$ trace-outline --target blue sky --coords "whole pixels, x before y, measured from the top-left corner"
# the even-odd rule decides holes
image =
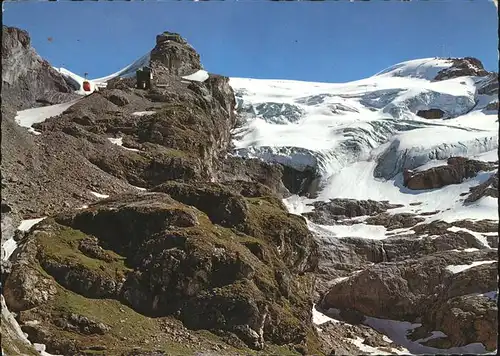
[[[3,21],[5,25],[21,27],[29,32],[35,49],[54,66],[66,68],[78,74],[88,72],[90,78],[103,76],[118,71],[154,47],[155,35],[166,30],[177,32],[187,39],[200,54],[203,65],[208,71],[234,77],[273,78],[331,82],[342,82],[364,78],[402,61],[418,58],[441,56],[471,56],[479,58],[488,70],[498,70],[497,10],[491,1],[483,0],[414,1],[410,2],[378,1],[350,3],[346,1],[325,2],[211,1],[207,2],[147,1],[141,2],[84,1],[80,2],[24,2],[4,3]]]

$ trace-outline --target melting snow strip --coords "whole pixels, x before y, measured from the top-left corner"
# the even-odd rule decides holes
[[[3,243],[1,247],[2,260],[8,260],[11,256],[18,246],[17,241],[15,241],[13,235]],[[43,218],[28,219],[21,222],[17,229],[24,232],[28,232],[32,227],[44,219],[46,217],[41,217]]]
[[[32,133],[34,135],[41,135],[41,132],[35,130],[34,128],[30,127],[29,129],[28,127],[28,132]]]
[[[79,99],[70,102],[48,106],[38,108],[34,108],[18,111],[15,118],[16,123],[21,126],[26,128],[31,129],[30,132],[35,133],[36,131],[32,128],[32,124],[44,122],[48,118],[60,115],[70,107],[76,103]]]
[[[312,320],[315,325],[320,325],[325,323],[331,321],[334,323],[339,323],[340,321],[336,319],[330,317],[326,315],[321,312],[316,308],[316,304],[313,304],[312,313]]]
[[[356,337],[356,339],[345,338],[345,339],[353,344],[357,347],[358,347],[360,351],[368,353],[370,355],[392,355],[396,354],[399,355],[403,355],[408,354],[408,350],[400,350],[393,348],[390,349],[390,351],[391,352],[382,350],[379,348],[374,347],[364,344],[364,339],[360,337]]]
[[[438,338],[443,338],[447,337],[447,335],[441,331],[432,331],[431,334],[431,336],[428,336],[428,337],[416,340],[415,342],[420,343],[424,343],[430,340]]]
[[[138,152],[141,150],[130,148],[126,148],[128,147],[123,146],[123,138],[108,138],[108,139],[110,142],[123,148],[130,151]]]
[[[417,342],[407,339],[408,332],[422,325],[418,323],[412,323],[405,321],[398,321],[386,319],[381,319],[367,316],[365,319],[364,324],[369,326],[378,331],[386,335],[397,344],[402,346],[408,350],[412,354],[483,354],[487,351],[482,343],[473,343],[459,347],[455,347],[447,349],[440,349],[423,345]]]
[[[498,262],[494,260],[489,260],[491,261],[480,261],[472,262],[471,264],[457,265],[449,265],[445,268],[454,274],[460,273],[466,270],[476,266],[486,264],[490,264],[496,262]]]
[[[459,249],[453,249],[449,251],[460,252],[472,252],[479,251],[479,249],[475,248],[468,248],[464,249],[461,250]]]
[[[482,234],[465,228],[455,227],[457,226],[453,226],[449,228],[448,227],[448,231],[454,232],[463,231],[468,233],[472,235],[482,244],[486,247],[489,248],[491,248],[486,237]]]
[[[23,220],[17,229],[21,231],[27,232],[28,231],[35,225],[45,219],[45,217],[41,217],[43,218],[39,218]]]
[[[93,191],[90,191],[91,193],[92,194],[98,198],[102,198],[104,199],[109,197],[109,195],[103,194],[98,193]]]
[[[146,191],[147,189],[142,187],[134,186],[133,185],[131,186],[138,190],[142,191]]]
[[[156,113],[155,111],[142,111],[138,112],[133,112],[132,115],[137,116],[147,116],[152,115]]]
[[[190,75],[184,76],[181,78],[190,81],[204,82],[205,81],[209,78],[209,75],[207,71],[203,70],[198,70],[198,71]]]
[[[17,247],[17,242],[13,239],[15,238],[11,237],[3,243],[2,248],[2,260],[6,261],[7,260],[8,260]]]
[[[498,298],[498,291],[490,291],[492,292],[487,292],[479,295],[484,296],[496,301]]]

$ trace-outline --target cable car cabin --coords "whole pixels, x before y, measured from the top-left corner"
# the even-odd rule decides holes
[[[90,92],[91,90],[91,86],[89,81],[84,81],[83,84],[83,90],[86,92]]]

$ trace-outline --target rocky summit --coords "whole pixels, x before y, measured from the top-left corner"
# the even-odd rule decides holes
[[[331,84],[230,78],[204,71],[198,52],[179,34],[167,31],[158,35],[151,51],[123,70],[104,78],[89,80],[90,92],[83,91],[83,78],[63,69],[55,69],[35,52],[26,31],[4,26],[2,44],[2,280],[2,355],[315,355],[483,353],[497,350],[498,138],[496,117],[498,78],[474,58],[433,58],[400,63],[360,83]],[[146,86],[138,86],[135,70],[149,71]]]

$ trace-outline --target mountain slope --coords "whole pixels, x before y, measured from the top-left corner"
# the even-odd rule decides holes
[[[243,123],[235,132],[235,155],[250,158],[255,157],[313,173],[316,182],[303,190],[306,196],[293,196],[284,200],[290,212],[305,215],[320,244],[319,279],[317,286],[323,297],[319,306],[338,319],[363,321],[415,353],[487,352],[496,349],[496,334],[485,330],[496,330],[496,304],[482,294],[489,293],[496,299],[496,257],[498,242],[498,79],[496,73],[487,73],[479,61],[473,58],[457,59],[430,58],[397,64],[369,78],[349,83],[337,84],[231,78],[231,84],[235,90],[239,110],[244,117]],[[456,279],[480,275],[487,285],[470,284],[469,289],[461,287],[453,293],[433,299],[433,292],[421,290],[428,283],[423,276],[435,273],[445,275],[447,266],[463,264],[468,272],[449,275],[451,281],[439,280],[437,288],[460,284]],[[451,305],[472,316],[466,320],[444,312]],[[453,324],[466,328],[473,324],[478,326],[469,333],[458,333]],[[424,264],[435,264],[436,272],[425,272]],[[412,339],[406,332],[423,335]],[[429,311],[417,309],[430,303]],[[421,276],[409,274],[408,269],[417,271]],[[480,251],[488,255],[474,255],[471,251]],[[405,310],[393,306],[409,304]],[[481,330],[480,322],[491,323]],[[379,354],[380,349],[364,349]],[[489,267],[472,267],[484,263]],[[484,231],[482,224],[491,226]]]
[[[137,89],[133,78],[112,78],[104,88],[65,104],[17,111],[16,136],[5,133],[8,142],[2,140],[2,153],[8,148],[8,158],[2,160],[2,247],[2,292],[7,307],[18,315],[17,321],[32,343],[45,345],[47,352],[65,355],[87,353],[148,355],[157,350],[170,355],[183,355],[201,352],[231,355],[246,354],[264,355],[271,354],[325,353],[311,320],[311,302],[317,244],[303,219],[288,213],[281,201],[282,196],[289,193],[282,181],[283,168],[259,161],[226,157],[231,148],[231,129],[236,126],[235,97],[228,78],[203,71],[197,54],[182,38],[165,32],[158,37],[151,61],[156,86],[149,90]],[[3,350],[13,355],[26,341],[19,337]],[[15,335],[16,324],[6,331],[2,322],[2,334]]]
[[[19,111],[6,135],[8,158],[2,160],[2,252],[2,293],[7,307],[19,314],[18,321],[30,342],[44,344],[49,352],[67,354],[85,353],[149,355],[154,352],[172,355],[198,354],[337,354],[480,353],[496,350],[496,298],[498,230],[497,204],[498,124],[494,108],[499,81],[475,59],[424,59],[400,63],[367,79],[341,84],[226,78],[203,71],[198,54],[178,34],[166,32],[157,36],[155,49],[119,72],[91,81],[99,90],[64,104]],[[151,90],[135,89],[134,71],[145,64],[151,65],[154,79]],[[8,314],[11,353],[28,346],[23,334],[16,340],[17,325]],[[79,91],[83,78],[64,69],[58,72]]]
[[[2,112],[9,110],[17,110],[31,107],[38,103],[41,104],[55,104],[70,100],[77,96],[71,93],[76,89],[69,83],[50,66],[48,62],[39,57],[31,46],[28,33],[17,28],[3,26],[2,32]]]

